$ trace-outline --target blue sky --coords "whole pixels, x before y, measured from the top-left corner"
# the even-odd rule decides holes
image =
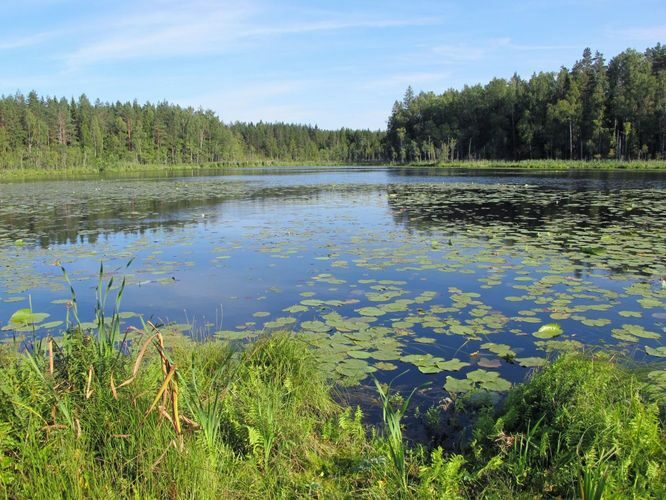
[[[448,88],[489,81],[494,76],[510,77],[515,71],[525,78],[535,71],[557,71],[561,65],[571,66],[587,45],[609,58],[630,46],[641,50],[666,40],[666,3],[662,0],[550,0],[456,1],[386,0],[230,1],[118,0],[0,0],[0,95],[35,90],[41,94],[76,97],[84,92],[90,99],[156,101],[166,100],[186,106],[211,108],[225,121],[280,121],[316,124],[321,127],[384,128],[394,101],[402,96],[407,86],[440,92]]]

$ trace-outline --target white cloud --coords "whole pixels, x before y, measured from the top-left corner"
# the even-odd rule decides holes
[[[54,32],[45,32],[11,39],[0,40],[0,50],[8,50],[27,47],[40,44],[56,35]]]
[[[408,72],[391,74],[381,78],[363,79],[359,85],[359,88],[366,89],[392,89],[393,92],[402,92],[408,86],[417,86],[420,84],[432,84],[445,81],[451,76],[450,72],[437,71],[433,72],[423,71],[417,71],[415,72]]]
[[[223,8],[205,3],[169,5],[156,12],[141,12],[109,22],[108,30],[101,30],[110,34],[97,37],[66,55],[65,60],[70,68],[75,68],[89,64],[105,61],[144,58],[160,58],[196,54],[205,54],[217,51],[227,46],[237,35],[238,26],[248,20],[251,12],[249,8]]]
[[[436,24],[439,20],[431,18],[412,18],[410,19],[343,19],[318,21],[297,23],[283,26],[253,28],[241,34],[244,36],[256,36],[307,33],[311,32],[344,30],[347,29],[359,29],[363,28],[374,29],[415,26],[422,26]]]
[[[626,39],[652,43],[663,42],[666,38],[666,24],[661,24],[663,25],[626,28],[617,30],[618,34]]]
[[[578,49],[579,45],[566,45],[524,44],[514,43],[512,39],[508,37],[502,37],[498,38],[491,38],[481,44],[471,44],[461,43],[435,46],[431,48],[431,53],[440,58],[436,61],[443,64],[465,63],[468,62],[478,61],[497,53],[498,51],[507,52],[513,51],[524,52],[542,52],[574,49]]]
[[[190,2],[167,2],[152,3],[152,9],[117,16],[107,21],[105,26],[98,26],[96,32],[85,43],[65,54],[64,59],[71,70],[87,65],[112,60],[168,58],[175,56],[215,54],[238,49],[245,43],[281,35],[292,35],[353,29],[384,29],[433,24],[437,19],[419,17],[402,19],[357,17],[349,16],[334,18],[324,18],[280,24],[262,19],[263,11],[249,3],[238,3],[206,1]]]

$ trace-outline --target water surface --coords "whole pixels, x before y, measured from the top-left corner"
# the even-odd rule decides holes
[[[602,346],[623,350],[641,362],[656,362],[666,356],[663,340],[666,323],[666,172],[466,170],[374,168],[272,168],[200,173],[189,176],[148,176],[0,184],[0,325],[4,342],[28,342],[32,336],[60,333],[70,293],[59,267],[64,265],[76,290],[82,320],[92,320],[95,288],[100,260],[105,264],[105,276],[128,277],[122,308],[161,323],[172,338],[187,335],[245,342],[266,331],[290,329],[308,340],[322,357],[321,368],[343,383],[356,383],[373,374],[385,380],[408,368],[405,383],[432,382],[432,387],[457,392],[476,387],[501,392],[555,352]],[[11,313],[31,303],[33,310],[51,315],[35,327],[17,329],[8,323]],[[127,326],[138,321],[127,313]]]

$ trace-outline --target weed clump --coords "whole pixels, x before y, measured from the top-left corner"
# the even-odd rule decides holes
[[[666,445],[664,427],[660,420],[658,403],[647,401],[644,390],[645,386],[635,374],[607,355],[599,354],[592,356],[570,354],[561,357],[511,392],[498,419],[487,415],[478,421],[471,452],[476,470],[476,488],[487,493],[544,493],[555,496],[589,498],[614,497],[663,498],[666,494]]]

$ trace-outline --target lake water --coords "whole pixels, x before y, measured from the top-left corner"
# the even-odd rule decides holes
[[[199,172],[190,176],[142,176],[0,184],[0,323],[3,342],[28,343],[33,336],[60,333],[71,295],[59,266],[64,265],[76,291],[82,321],[92,320],[100,261],[104,262],[105,278],[126,276],[127,284],[122,302],[126,325],[139,323],[133,312],[162,325],[168,340],[210,337],[245,342],[264,332],[287,329],[307,339],[322,357],[321,368],[343,383],[353,384],[373,374],[384,381],[407,369],[403,383],[432,382],[433,388],[459,392],[475,387],[502,392],[556,352],[605,346],[624,351],[641,362],[660,362],[666,355],[663,338],[666,331],[666,172],[579,171],[564,172],[322,167]],[[34,311],[50,315],[28,328],[8,324],[12,312],[31,305]],[[663,389],[665,371],[655,368],[653,381]]]

